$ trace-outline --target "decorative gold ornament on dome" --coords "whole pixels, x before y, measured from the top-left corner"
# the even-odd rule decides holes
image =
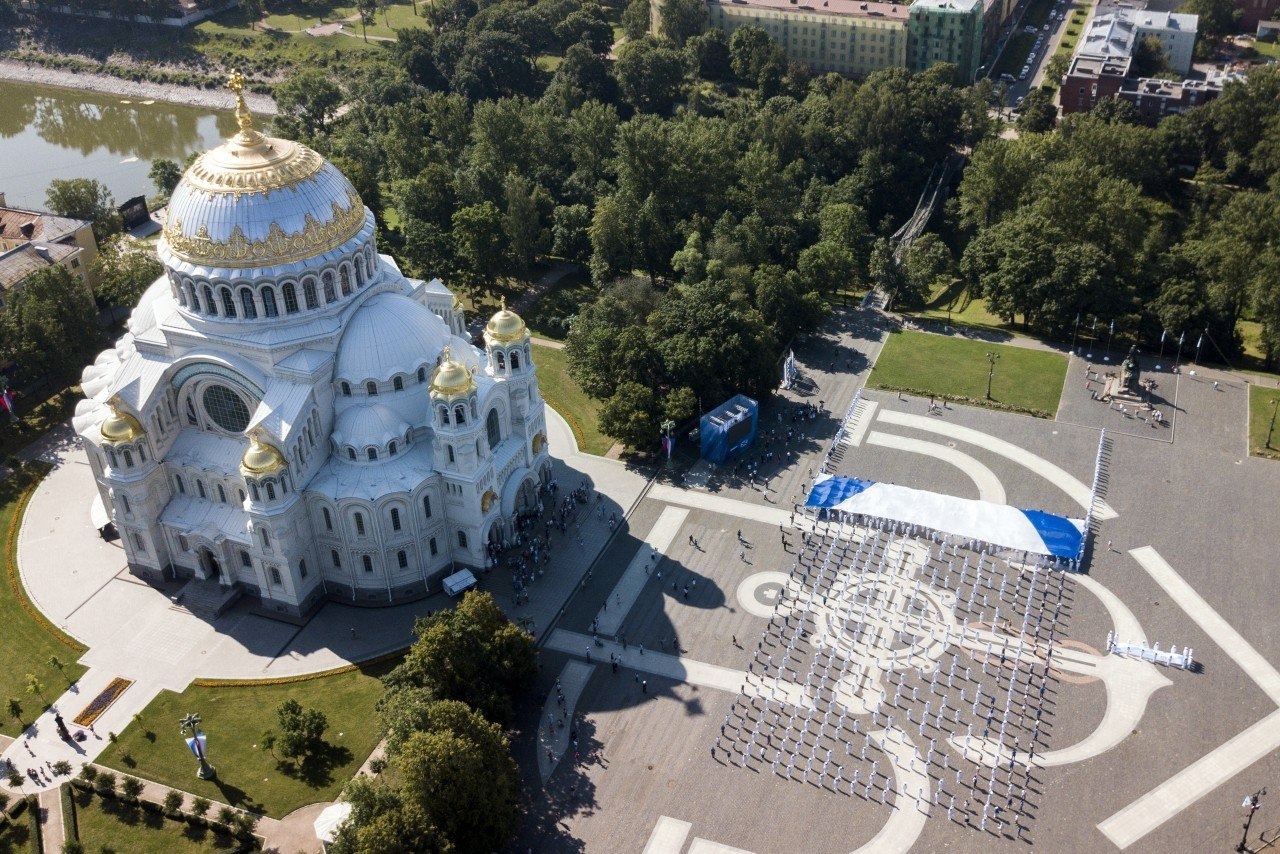
[[[127,412],[121,411],[121,401],[119,396],[114,396],[105,403],[110,413],[100,426],[100,433],[104,442],[108,444],[117,444],[131,442],[144,435],[145,431],[136,417]]]
[[[259,476],[272,474],[286,467],[287,462],[280,450],[273,445],[267,443],[262,440],[262,431],[257,427],[249,434],[250,445],[242,457],[241,469],[244,474]]]
[[[489,513],[494,501],[500,497],[492,490],[487,490],[481,498],[481,508],[482,514],[487,514]]]
[[[332,203],[333,218],[327,223],[321,223],[311,214],[305,215],[305,225],[302,231],[288,234],[275,222],[271,223],[266,237],[258,240],[247,239],[239,225],[235,226],[227,241],[215,241],[210,237],[207,225],[201,224],[194,235],[184,235],[182,219],[174,219],[166,223],[163,232],[167,247],[178,257],[193,263],[230,268],[254,267],[264,263],[283,264],[316,256],[339,246],[358,233],[365,223],[365,210],[358,196],[352,191],[348,196],[348,208],[342,209],[336,201]]]

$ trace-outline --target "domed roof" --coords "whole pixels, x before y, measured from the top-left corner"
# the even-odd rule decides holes
[[[100,426],[100,432],[104,441],[112,444],[130,442],[142,436],[145,432],[139,421],[131,414],[120,411],[118,398],[114,397],[107,404],[110,413]]]
[[[432,376],[430,387],[430,392],[433,397],[441,396],[450,397],[467,394],[476,387],[473,375],[467,366],[453,359],[450,348],[446,346],[444,350],[444,357],[441,363]]]
[[[501,309],[487,322],[485,329],[485,336],[498,343],[511,343],[522,339],[528,334],[526,325],[520,316],[506,308],[504,299]]]
[[[338,350],[336,369],[337,378],[358,383],[369,379],[385,381],[395,375],[412,373],[424,363],[433,363],[444,346],[449,334],[443,320],[420,303],[402,294],[385,292],[373,296],[356,310],[348,322]]]
[[[364,448],[369,446],[382,447],[391,441],[404,437],[410,426],[406,421],[386,406],[374,404],[349,407],[338,417],[332,436],[335,443],[341,446],[352,446],[358,448]]]
[[[331,164],[308,147],[292,141],[268,137],[255,129],[242,94],[243,78],[237,72],[230,83],[239,96],[236,114],[241,130],[224,144],[198,157],[173,191],[163,232],[162,251],[193,264],[227,268],[259,267],[291,263],[324,254],[358,234],[366,223],[366,210],[350,182]]]
[[[251,475],[268,475],[276,472],[285,467],[287,463],[281,451],[274,446],[263,442],[259,430],[254,430],[250,436],[250,445],[242,458],[241,469],[243,473]]]

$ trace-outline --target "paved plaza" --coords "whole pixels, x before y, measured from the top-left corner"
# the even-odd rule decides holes
[[[1149,363],[1161,425],[1093,400],[1085,380],[1107,367],[1073,357],[1057,419],[1051,421],[953,405],[930,415],[927,400],[866,390],[848,410],[879,348],[876,316],[853,311],[833,332],[798,349],[805,382],[762,407],[762,427],[790,425],[795,404],[824,402],[819,417],[804,421],[787,457],[761,462],[755,480],[725,471],[651,486],[595,571],[591,587],[577,594],[543,648],[543,704],[527,710],[521,753],[535,795],[521,842],[536,851],[755,852],[989,851],[1034,846],[1053,851],[1198,851],[1234,849],[1242,835],[1242,799],[1275,779],[1280,730],[1280,644],[1266,601],[1280,466],[1246,456],[1246,390],[1237,378]],[[847,415],[845,430],[831,457],[833,473],[1095,520],[1095,544],[1080,574],[1037,557],[955,542],[938,533],[863,520],[860,525],[793,512]],[[1192,649],[1192,670],[1108,651],[1109,639],[1131,652]],[[1250,838],[1280,826],[1264,795]]]

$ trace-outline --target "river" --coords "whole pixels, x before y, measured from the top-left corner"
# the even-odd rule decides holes
[[[9,206],[43,208],[47,184],[54,178],[92,177],[109,187],[118,204],[135,195],[153,195],[156,191],[147,174],[153,159],[168,158],[182,164],[190,153],[210,149],[235,132],[236,124],[233,113],[162,102],[145,103],[106,94],[0,80],[0,188]]]

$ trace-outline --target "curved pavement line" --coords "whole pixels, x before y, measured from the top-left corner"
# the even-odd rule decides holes
[[[922,416],[882,409],[877,418],[888,423],[940,434],[978,446],[1021,465],[1056,485],[1087,512],[1093,505],[1092,490],[1082,482],[1055,464],[1019,446],[977,430]],[[1119,514],[1105,502],[1101,502],[1097,517],[1101,520],[1116,518]]]
[[[918,839],[929,817],[930,802],[928,796],[921,796],[931,785],[931,780],[925,771],[918,770],[918,766],[923,764],[917,749],[905,732],[885,729],[869,733],[873,741],[883,737],[885,741],[884,750],[894,767],[896,798],[892,813],[877,835],[851,854],[892,854],[909,851]]]
[[[547,722],[551,716],[560,717],[558,700],[548,692],[538,729],[538,739],[539,743],[538,760],[539,773],[544,784],[556,769],[560,760],[570,748],[569,724],[549,733]],[[564,715],[569,721],[573,718],[577,702],[583,689],[595,671],[595,666],[571,659],[563,669],[559,678],[565,697],[566,710]]]
[[[956,449],[934,442],[922,440],[872,430],[865,440],[868,445],[875,445],[929,456],[955,466],[971,479],[977,488],[981,500],[998,504],[1007,504],[1005,491],[999,479],[992,470],[972,456]]]

